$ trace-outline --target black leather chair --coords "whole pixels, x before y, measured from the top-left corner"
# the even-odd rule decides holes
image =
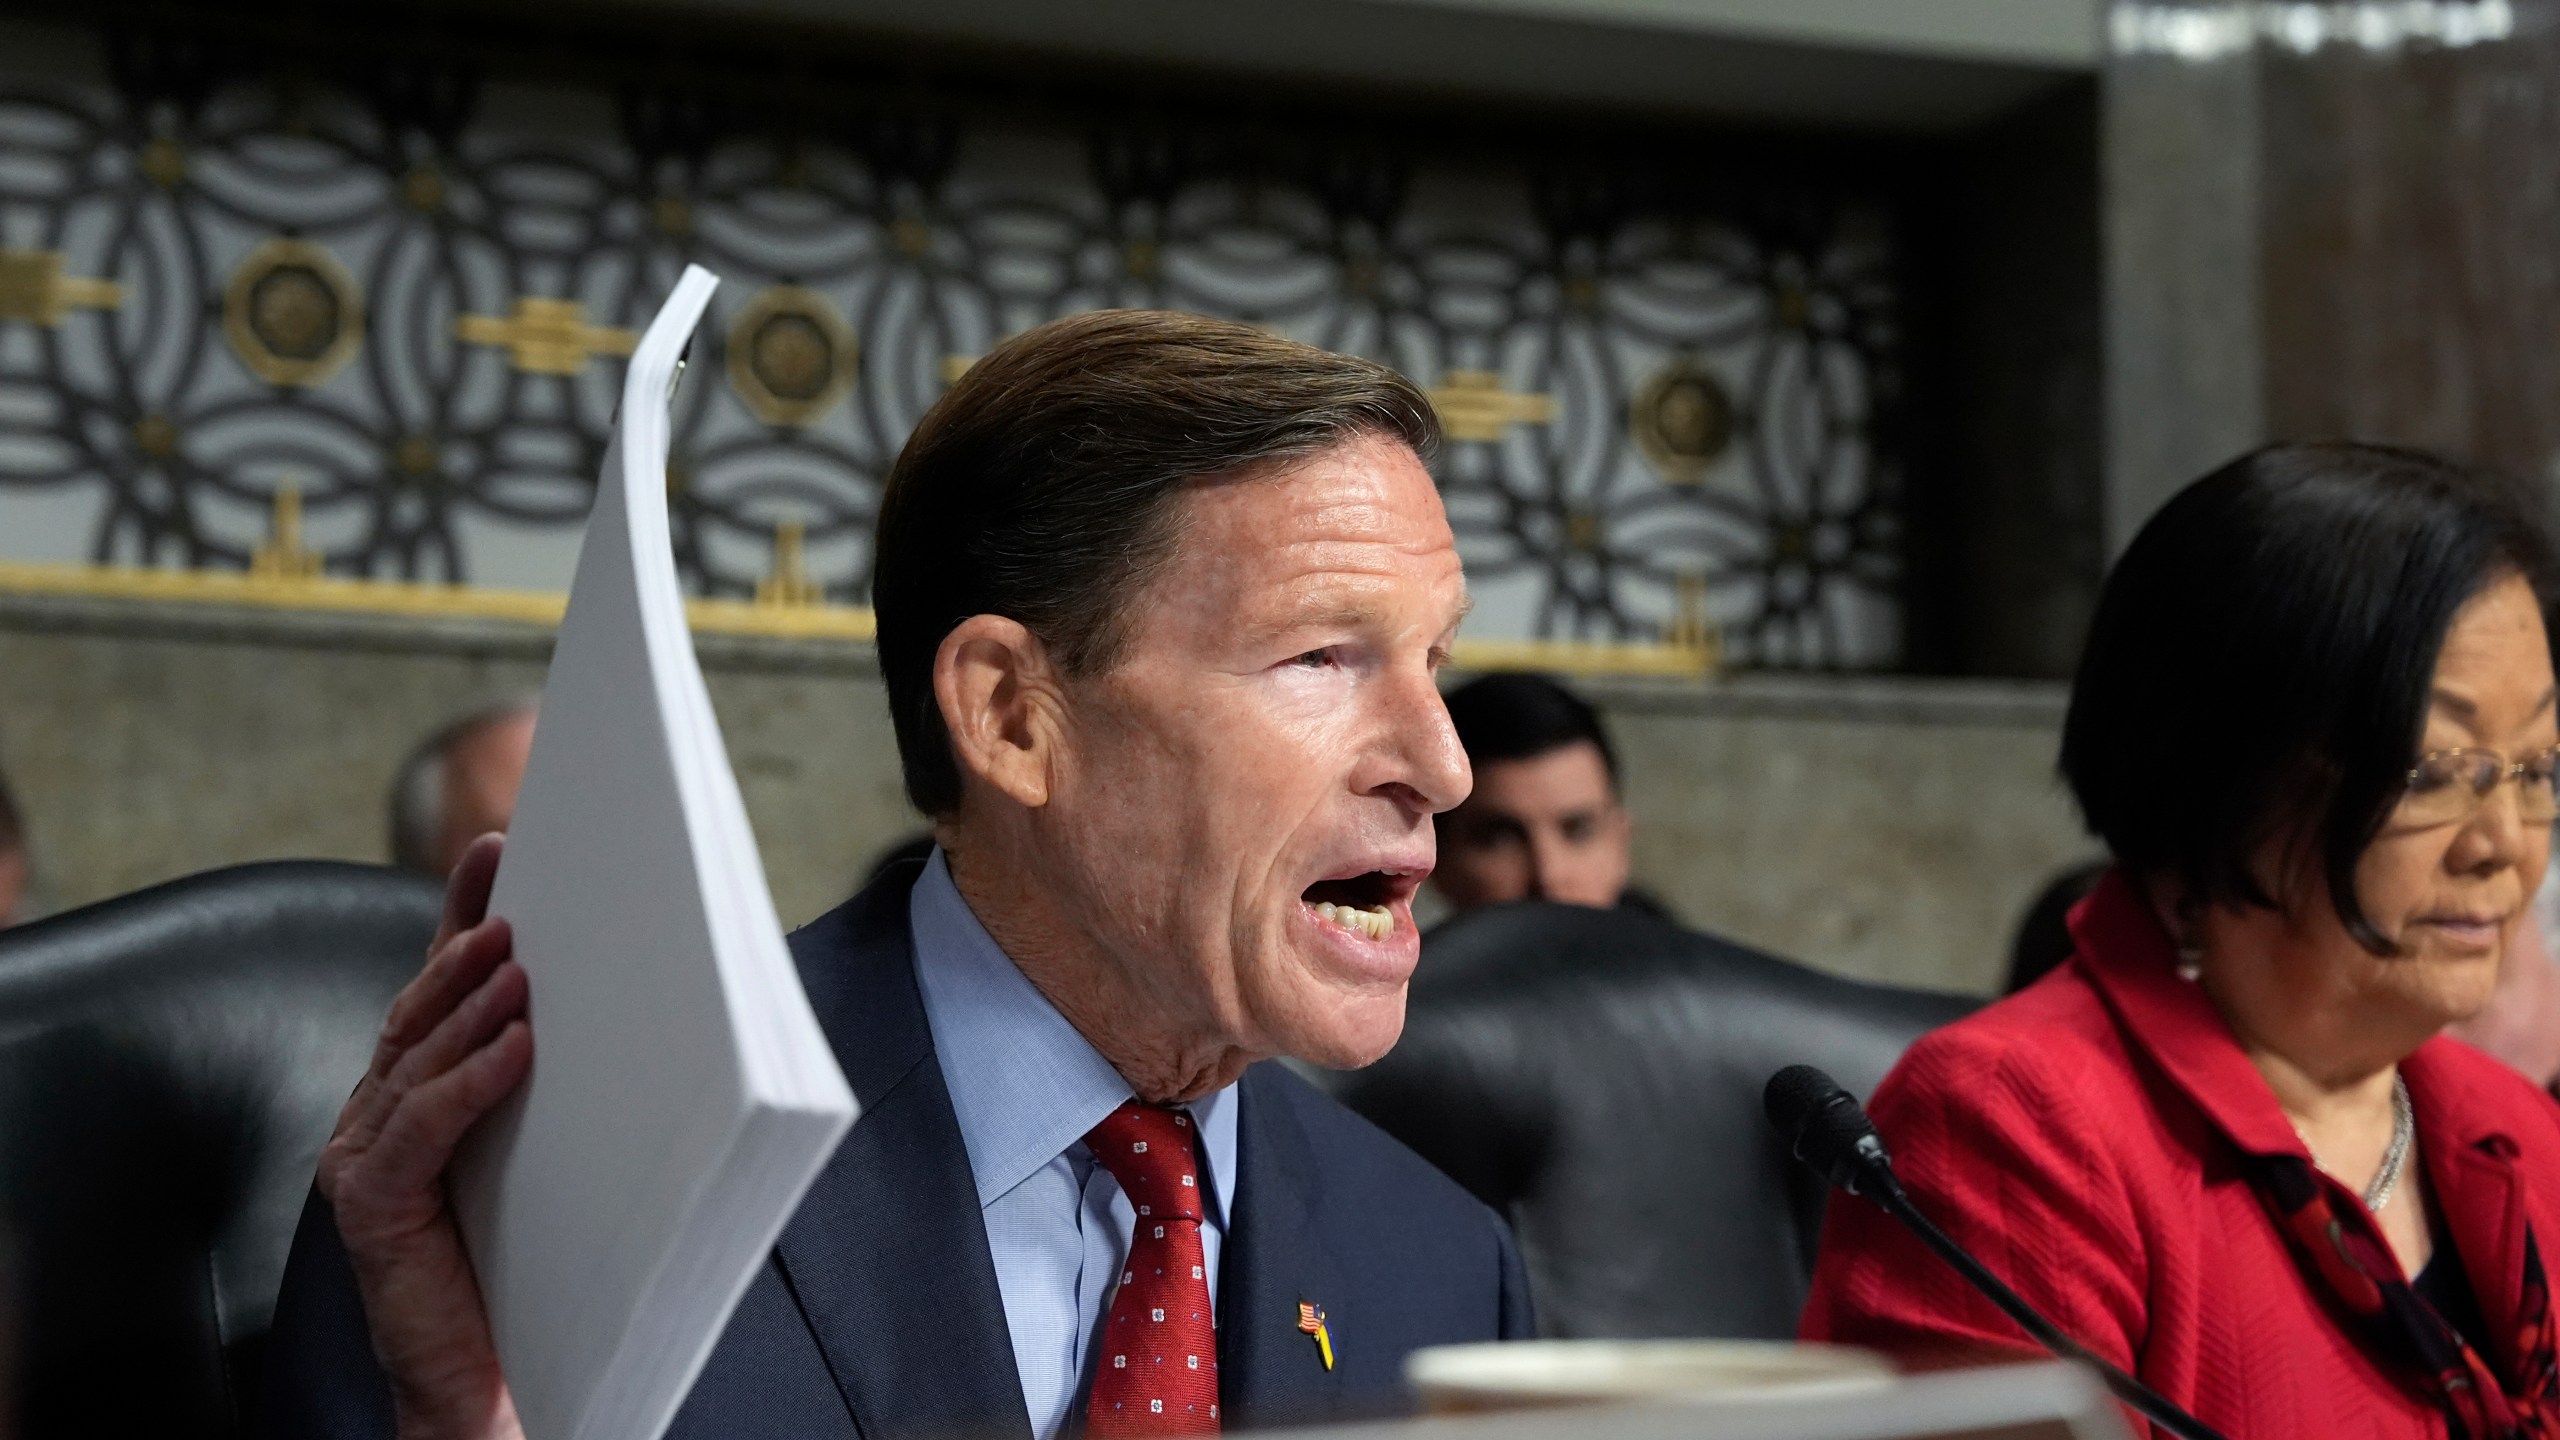
[[[0,1329],[12,1341],[5,1371],[20,1440],[73,1436],[226,1437],[244,1433],[287,1250],[323,1143],[366,1063],[389,1000],[420,964],[440,914],[440,888],[426,878],[368,866],[286,861],[209,872],[0,933],[0,1192],[10,1307]]]
[[[1531,903],[1470,912],[1426,935],[1403,1038],[1385,1060],[1340,1082],[1342,1098],[1468,1187],[1511,1222],[1524,1252],[1542,1330],[1552,1335],[1792,1337],[1805,1294],[1825,1199],[1819,1180],[1786,1155],[1765,1124],[1761,1095],[1768,1076],[1793,1062],[1818,1064],[1863,1097],[1918,1035],[1974,1008],[1966,997],[1879,987],[1829,976],[1637,913]]]

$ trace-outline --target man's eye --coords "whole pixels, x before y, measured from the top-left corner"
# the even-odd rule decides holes
[[[1335,662],[1335,652],[1330,648],[1321,648],[1305,652],[1293,658],[1291,664],[1308,668],[1323,668]]]

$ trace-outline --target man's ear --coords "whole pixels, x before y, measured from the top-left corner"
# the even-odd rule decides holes
[[[1040,640],[1018,621],[989,613],[968,617],[944,637],[937,651],[933,671],[934,690],[958,768],[1027,808],[1046,804],[1064,735],[1064,701],[1056,670]]]

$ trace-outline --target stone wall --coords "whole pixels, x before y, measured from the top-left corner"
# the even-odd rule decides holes
[[[1842,972],[1917,984],[1984,990],[1997,982],[2011,924],[2046,876],[2089,849],[2051,775],[2060,694],[2043,685],[1769,678],[1696,685],[1620,682],[1591,686],[1620,737],[1637,825],[1637,878],[1691,922]],[[447,716],[539,685],[549,636],[539,629],[476,621],[429,621],[0,596],[0,762],[28,815],[42,903],[68,907],[214,865],[290,856],[384,859],[386,789],[407,746]],[[875,852],[920,827],[903,801],[881,687],[868,647],[704,636],[699,648],[785,923],[805,922],[847,894]]]
[[[2430,5],[2216,6],[2113,0],[2105,90],[2107,502],[2110,549],[2119,552],[2161,503],[2207,470],[2267,441],[2334,437],[2412,445],[2550,484],[2560,483],[2560,352],[2548,339],[2560,322],[2560,269],[2549,260],[2560,200],[2550,155],[2560,128],[2560,29],[2549,6],[2456,0]]]
[[[1636,877],[1689,922],[1838,972],[1897,983],[1989,992],[1999,985],[2015,920],[2056,871],[2099,853],[2053,773],[2063,697],[2060,686],[2020,683],[1771,678],[1676,690],[1598,689],[1620,747],[1636,829]]]

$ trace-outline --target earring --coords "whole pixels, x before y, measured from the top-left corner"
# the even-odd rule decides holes
[[[2200,979],[2202,971],[2203,950],[2200,944],[2191,939],[2180,939],[2177,946],[2178,964],[2175,970],[2181,980],[2196,984]]]

